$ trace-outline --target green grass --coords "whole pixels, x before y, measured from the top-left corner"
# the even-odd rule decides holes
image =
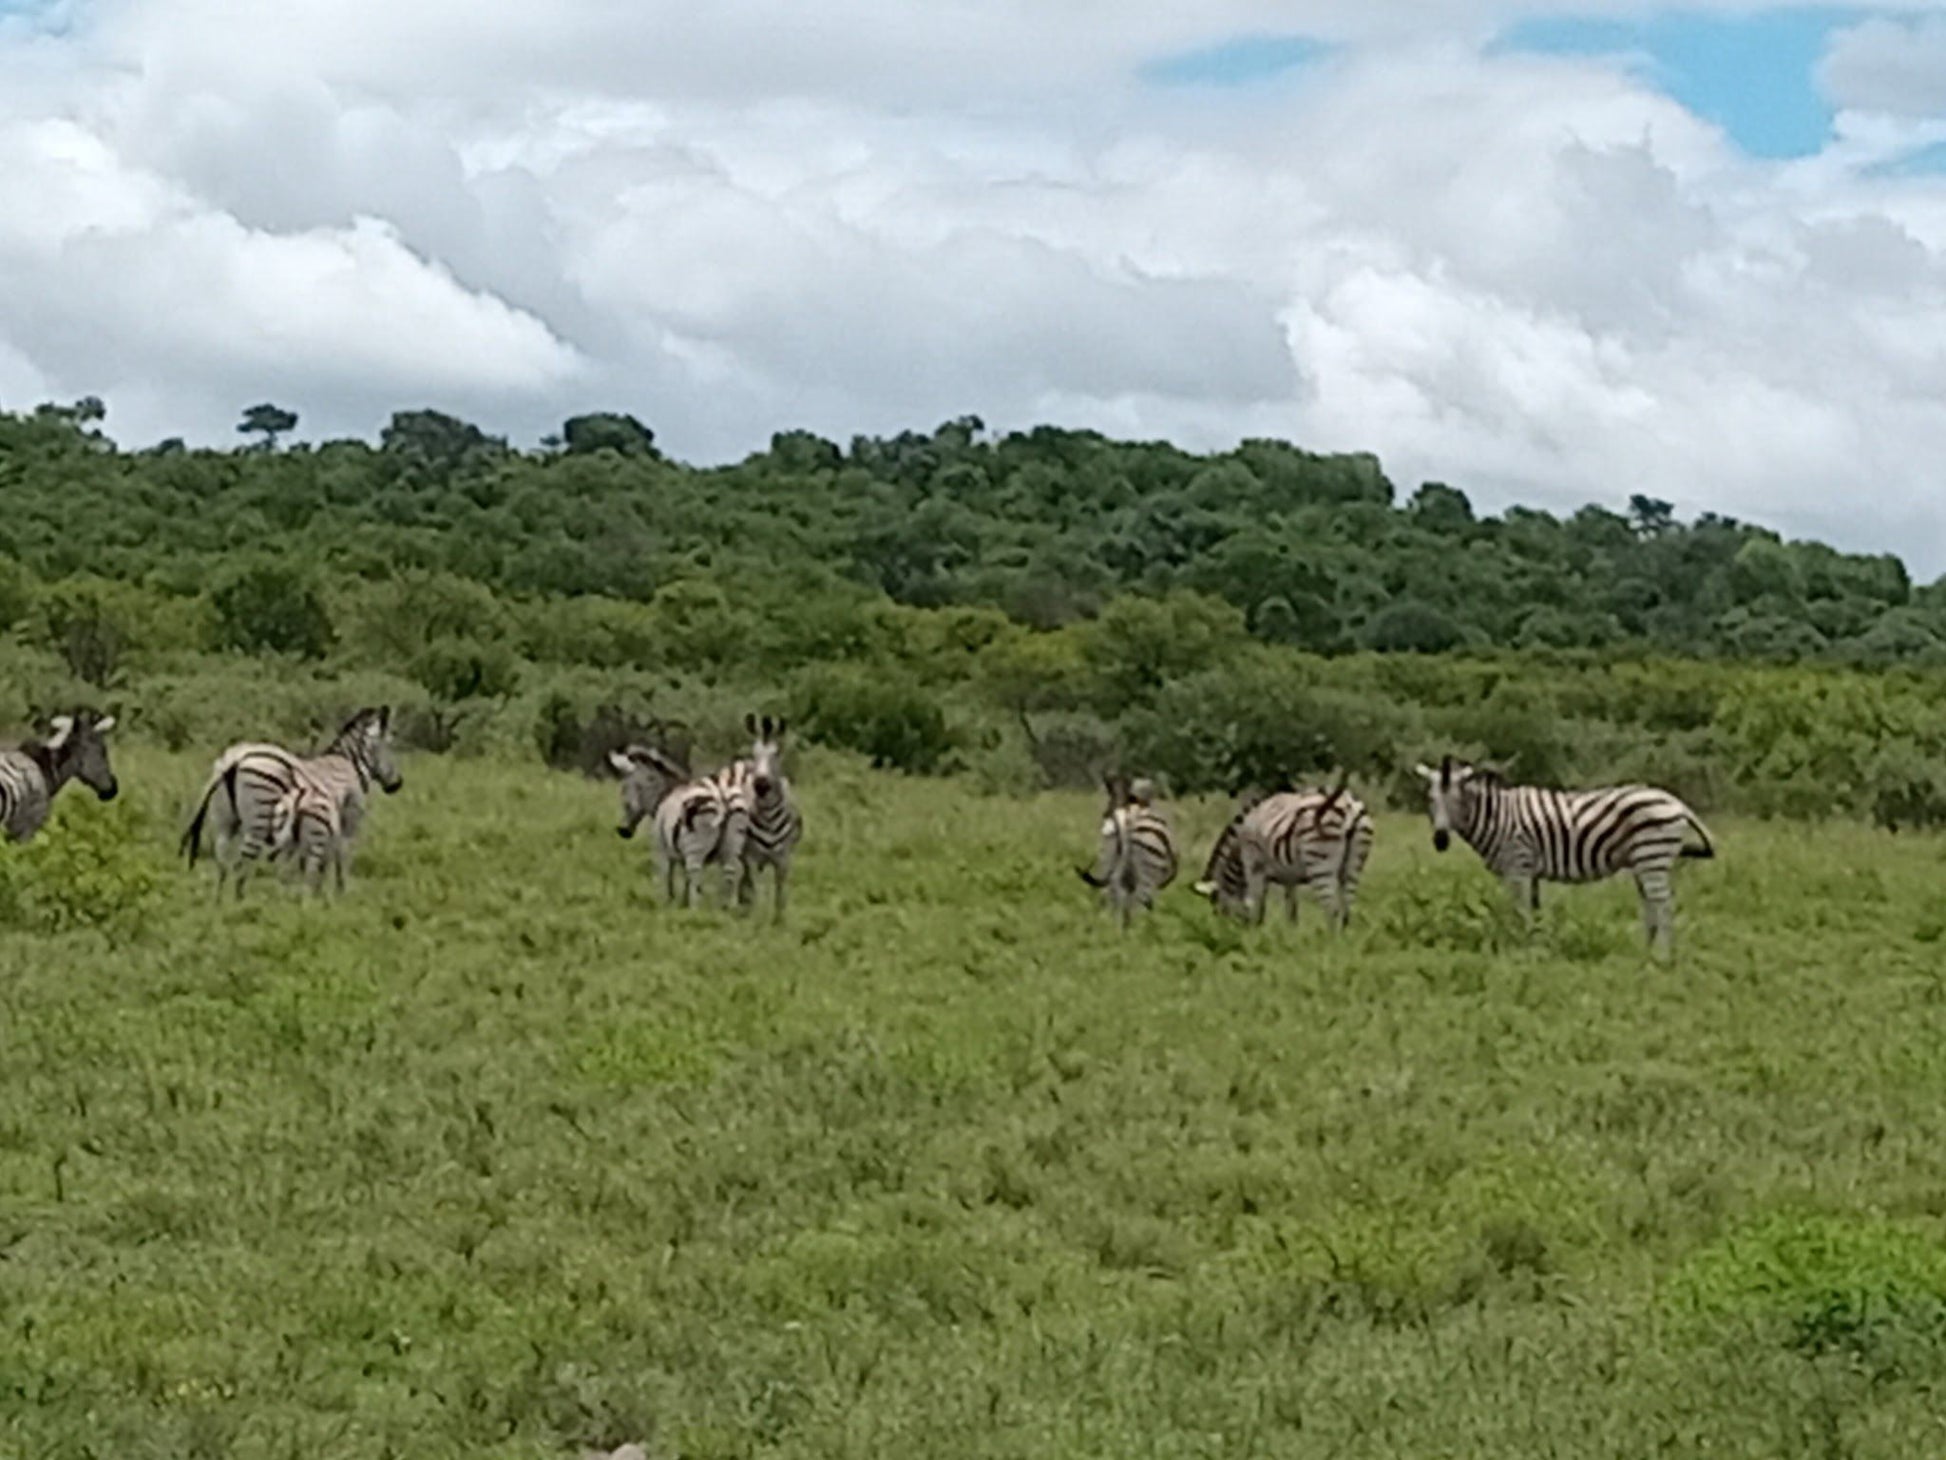
[[[239,910],[169,859],[203,761],[126,751],[115,806],[67,798],[46,838],[5,861],[0,942],[0,1456],[567,1456],[636,1439],[657,1456],[1916,1456],[1946,1453],[1946,845],[1843,826],[1717,824],[1721,860],[1682,869],[1676,965],[1643,956],[1632,887],[1551,890],[1541,932],[1523,939],[1471,853],[1432,854],[1423,820],[1384,818],[1354,931],[1229,928],[1186,890],[1223,808],[1181,808],[1193,864],[1154,916],[1121,938],[1069,869],[1093,849],[1093,797],[1009,801],[817,763],[802,777],[810,829],[786,927],[661,908],[640,845],[615,838],[613,787],[490,762],[412,761],[404,793],[376,806],[347,901],[315,906],[267,883]]]

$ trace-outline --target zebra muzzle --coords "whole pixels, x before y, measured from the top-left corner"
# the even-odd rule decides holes
[[[1441,828],[1434,831],[1432,837],[1434,849],[1439,852],[1447,850],[1450,844],[1450,834],[1448,830]]]

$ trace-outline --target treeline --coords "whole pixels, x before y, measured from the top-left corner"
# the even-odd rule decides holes
[[[1666,503],[1636,497],[1626,516],[1590,506],[1565,519],[1522,509],[1482,519],[1456,489],[1427,483],[1402,504],[1372,456],[1320,456],[1266,440],[1213,456],[1046,427],[993,439],[973,419],[847,446],[792,432],[735,467],[697,469],[667,460],[633,417],[584,415],[529,452],[433,411],[395,414],[379,439],[279,448],[293,414],[255,406],[240,429],[259,439],[235,450],[118,449],[103,435],[98,401],[0,418],[0,622],[12,646],[8,715],[87,688],[125,700],[133,724],[172,744],[316,725],[356,689],[399,699],[422,748],[527,750],[569,762],[591,729],[682,715],[704,741],[725,737],[753,698],[795,715],[809,736],[909,771],[965,768],[1001,788],[1079,782],[1111,762],[1142,765],[1186,791],[1264,784],[1338,764],[1386,782],[1415,756],[1447,748],[1497,757],[1535,780],[1647,775],[1709,804],[1793,814],[1869,810],[1906,825],[1946,813],[1946,587],[1914,587],[1896,558],[1847,555],[1718,517],[1679,524]]]

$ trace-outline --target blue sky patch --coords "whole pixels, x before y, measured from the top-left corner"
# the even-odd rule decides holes
[[[1332,47],[1311,37],[1296,35],[1246,35],[1208,46],[1156,59],[1141,66],[1141,79],[1155,84],[1175,86],[1234,86],[1264,81],[1321,60]]]
[[[1830,140],[1833,112],[1816,87],[1815,70],[1835,27],[1863,17],[1865,10],[1833,7],[1788,7],[1738,15],[1669,10],[1637,22],[1566,16],[1529,19],[1513,26],[1495,41],[1492,50],[1561,55],[1640,56],[1643,78],[1695,113],[1723,128],[1745,153],[1761,158],[1780,159],[1814,155]]]
[[[1883,160],[1863,169],[1864,175],[1876,177],[1931,177],[1946,176],[1946,140],[1919,147],[1900,156]]]

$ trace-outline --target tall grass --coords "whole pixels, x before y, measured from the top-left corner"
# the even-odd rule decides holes
[[[64,800],[39,861],[8,853],[13,922],[0,937],[0,1455],[556,1457],[637,1440],[659,1456],[1916,1455],[1939,1452],[1935,1397],[1946,1378],[1946,966],[1943,844],[1850,828],[1715,824],[1722,856],[1679,877],[1679,961],[1661,969],[1643,956],[1631,886],[1558,891],[1529,939],[1470,852],[1433,855],[1422,820],[1384,819],[1355,928],[1334,941],[1316,914],[1245,933],[1218,922],[1183,884],[1122,938],[1068,870],[1092,845],[1093,797],[1004,800],[819,761],[801,778],[808,823],[786,926],[661,907],[641,847],[615,838],[613,787],[485,760],[409,762],[406,791],[375,806],[347,900],[314,905],[267,881],[239,908],[169,859],[204,761],[137,750],[122,758],[125,810]],[[1212,803],[1178,808],[1196,861],[1224,812]],[[95,890],[66,904],[50,888],[73,862]],[[123,878],[131,912],[98,905]]]

